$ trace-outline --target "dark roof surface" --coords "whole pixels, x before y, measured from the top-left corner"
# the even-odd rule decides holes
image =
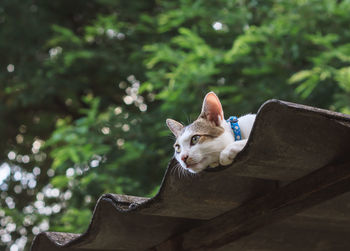
[[[175,159],[171,160],[158,193],[154,198],[144,198],[113,194],[102,195],[96,205],[90,225],[84,234],[46,232],[38,234],[32,244],[32,251],[81,250],[144,250],[153,248],[171,238],[203,225],[224,214],[276,190],[283,186],[310,174],[323,167],[340,163],[350,163],[350,116],[316,108],[271,99],[260,108],[251,135],[245,148],[237,157],[232,165],[190,176],[181,177],[174,171]],[[227,240],[226,245],[220,246],[220,250],[254,250],[258,247],[267,250],[338,250],[349,246],[337,244],[341,237],[350,235],[350,213],[348,209],[350,197],[346,194],[331,203],[327,202],[300,213],[300,207],[288,215],[296,215],[278,223],[262,229],[238,241]],[[325,191],[321,201],[316,199],[306,209],[347,191],[347,187],[336,193],[330,193],[331,189]],[[328,232],[330,226],[338,229],[333,231],[334,236]],[[169,250],[161,247],[155,250]],[[294,202],[290,200],[282,206]],[[320,194],[313,197],[320,198]]]

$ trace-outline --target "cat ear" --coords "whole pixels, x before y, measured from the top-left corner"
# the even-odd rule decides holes
[[[214,122],[216,126],[220,126],[222,121],[224,117],[222,106],[219,99],[214,92],[209,92],[205,97],[203,102],[202,109],[201,113],[199,117],[206,119],[211,122]]]
[[[166,123],[168,127],[177,138],[180,134],[184,126],[180,123],[172,119],[168,119],[167,118]]]

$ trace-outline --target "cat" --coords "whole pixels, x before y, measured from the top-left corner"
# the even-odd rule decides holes
[[[198,173],[207,168],[208,166],[214,168],[220,165],[225,166],[231,164],[238,153],[243,149],[246,144],[254,123],[256,114],[248,114],[238,118],[238,125],[234,124],[235,129],[240,129],[240,134],[234,134],[232,124],[224,119],[224,115],[221,103],[219,99],[214,92],[209,92],[204,99],[201,112],[198,118],[194,122],[189,125],[185,126],[178,122],[172,119],[167,119],[166,123],[168,127],[175,136],[176,140],[174,147],[175,151],[174,156],[182,168],[192,173]]]

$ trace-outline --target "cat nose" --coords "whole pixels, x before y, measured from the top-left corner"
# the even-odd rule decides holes
[[[187,155],[182,155],[181,158],[182,161],[186,163],[187,159],[188,159],[188,155],[186,154]]]

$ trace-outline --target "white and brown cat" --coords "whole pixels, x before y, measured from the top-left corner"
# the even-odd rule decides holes
[[[166,122],[169,128],[176,137],[176,141],[174,145],[175,151],[175,157],[182,167],[192,173],[197,173],[203,170],[209,166],[214,167],[221,165],[225,166],[231,164],[238,153],[244,148],[252,128],[255,118],[255,114],[249,114],[238,118],[238,123],[240,130],[240,140],[235,140],[235,136],[230,123],[224,119],[223,109],[219,99],[214,92],[210,92],[205,97],[203,102],[201,114],[192,124],[185,126],[178,122],[172,119],[167,119]]]

